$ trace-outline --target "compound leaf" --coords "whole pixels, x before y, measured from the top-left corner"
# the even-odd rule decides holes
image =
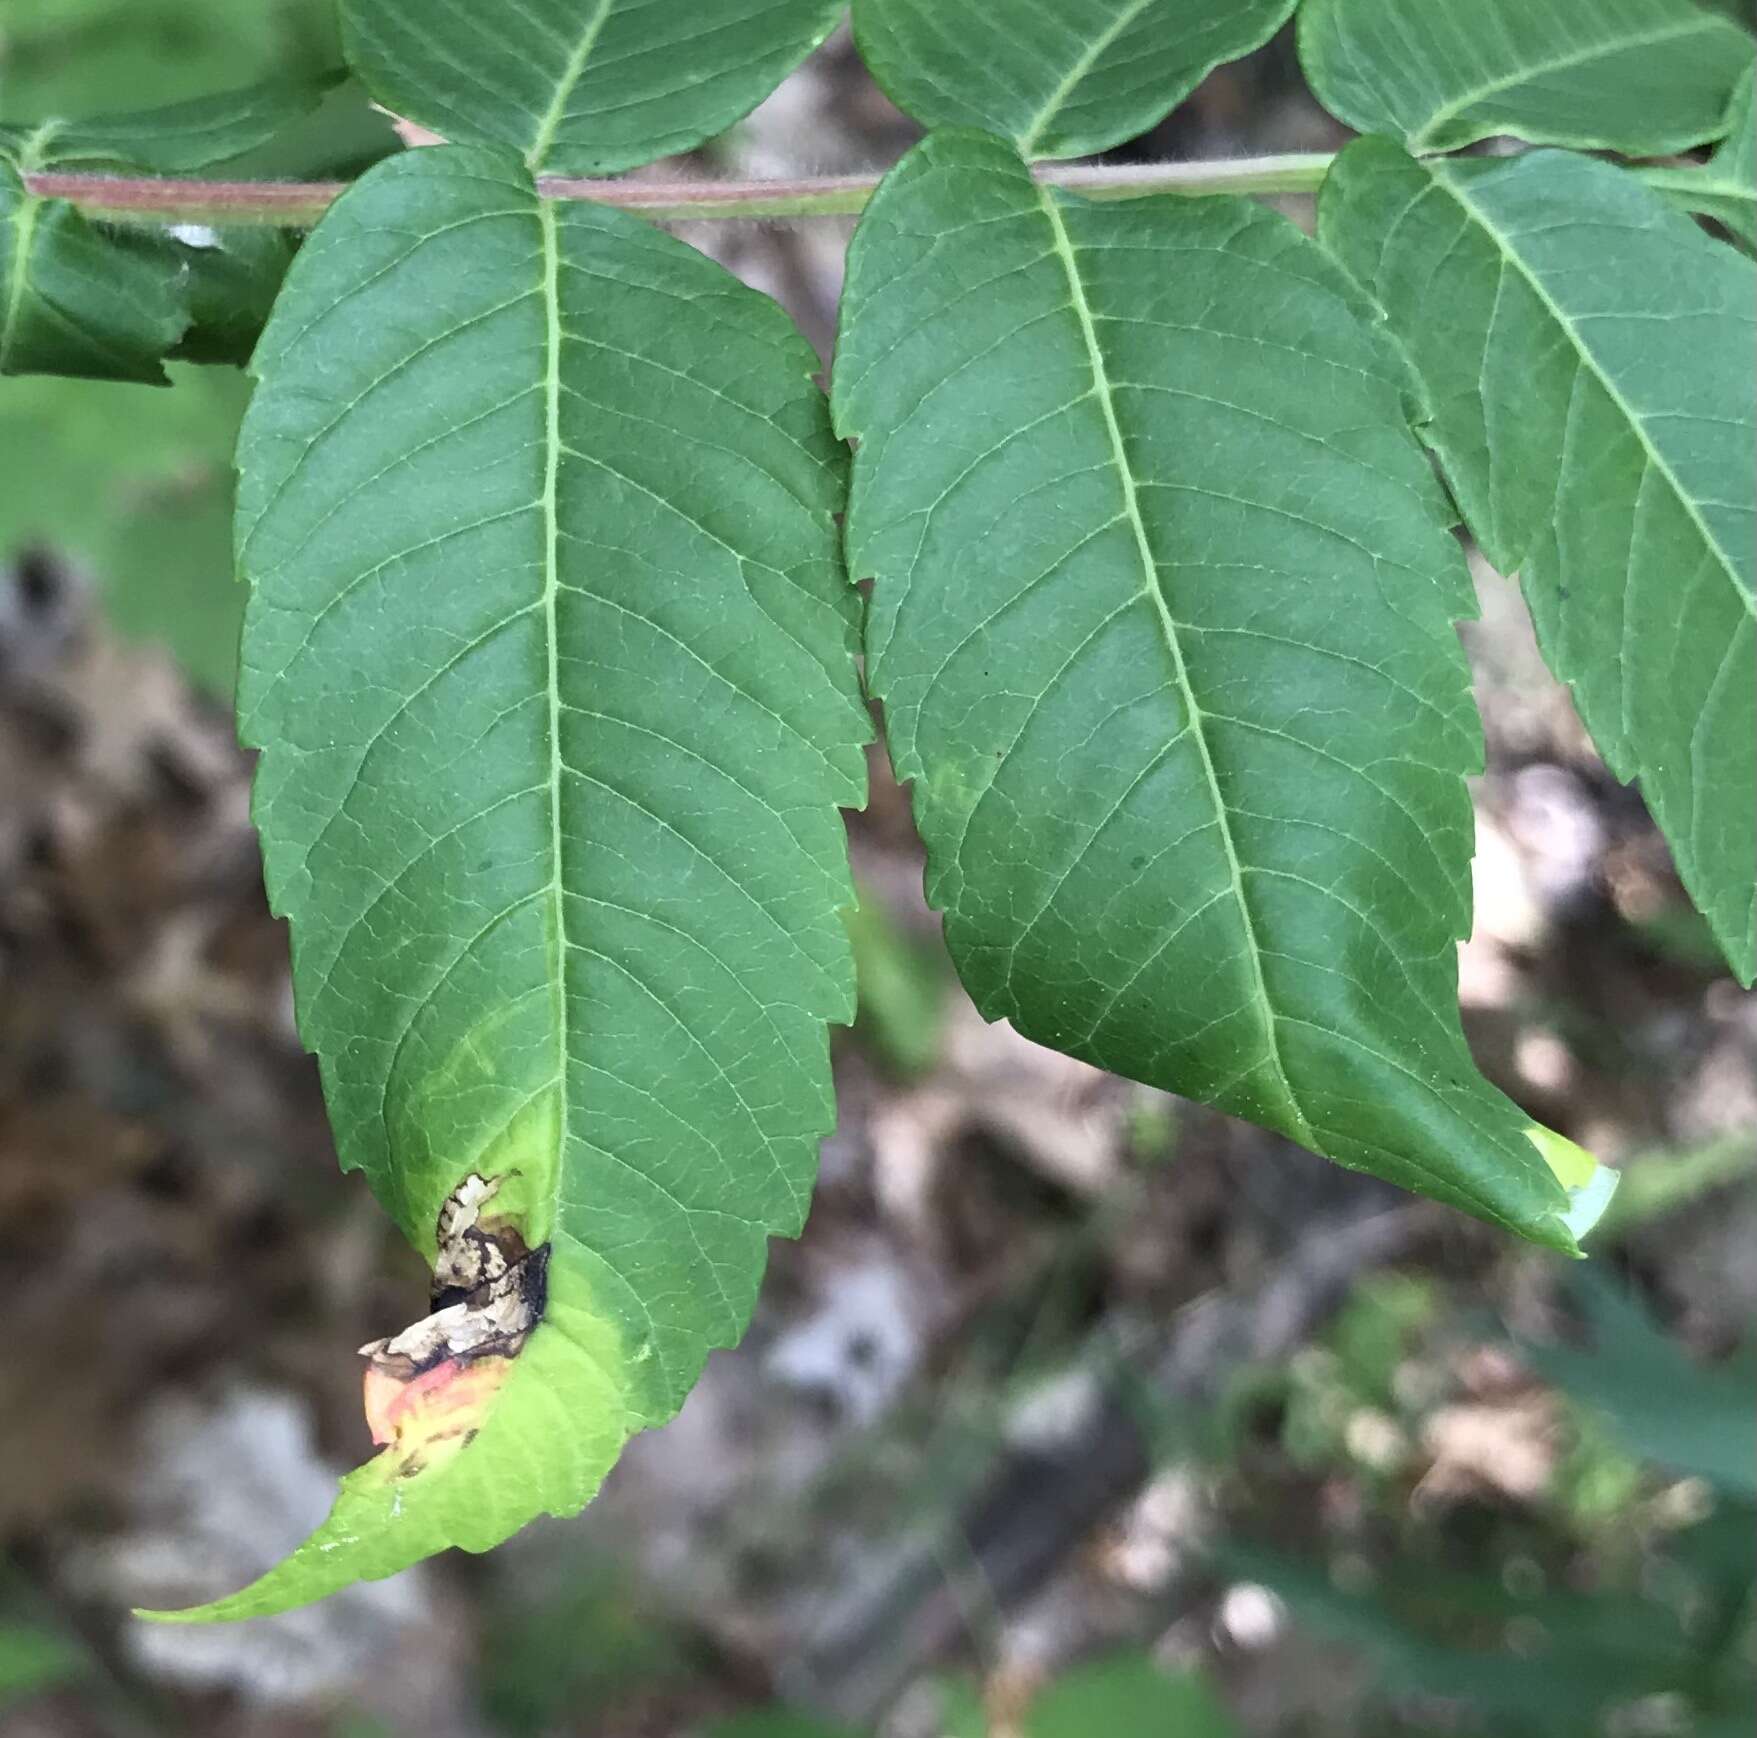
[[[841,10],[840,0],[717,0],[713,6],[678,5],[675,0],[523,0],[516,6],[485,8],[471,0],[343,0],[344,41],[349,62],[382,104],[453,141],[512,146],[539,172],[588,176],[625,169],[695,146],[750,112],[829,33]]]
[[[1060,158],[1093,154],[1144,132],[1178,104],[1214,66],[1259,48],[1292,13],[1294,0],[1064,0],[1060,5],[996,5],[990,0],[855,0],[854,25],[858,46],[875,79],[898,106],[928,126],[973,126],[1007,136],[1025,157]]]
[[[492,1179],[527,1246],[548,1249],[548,1307],[467,1444],[421,1468],[390,1450],[350,1476],[325,1527],[253,1588],[188,1616],[237,1618],[291,1606],[453,1545],[485,1550],[541,1512],[570,1513],[588,1501],[628,1434],[673,1413],[714,1348],[743,1331],[771,1236],[798,1230],[831,1106],[826,1023],[853,1017],[852,973],[842,911],[853,900],[838,806],[861,801],[867,724],[852,663],[853,609],[835,538],[844,471],[808,349],[777,308],[694,252],[622,212],[540,200],[525,167],[501,151],[443,146],[390,159],[341,197],[297,258],[253,365],[262,379],[241,439],[240,562],[250,586],[239,693],[242,736],[262,750],[254,800],[272,899],[291,920],[300,1030],[320,1059],[338,1148],[431,1259],[440,1205],[471,1172]]]
[[[1300,13],[1299,53],[1308,81],[1325,108],[1361,132],[1393,135],[1417,151],[1444,151],[1501,133],[1544,142],[1657,156],[1720,137],[1730,94],[1753,55],[1752,39],[1729,20],[1686,0],[1477,0],[1458,6],[1431,0],[1307,0]]]
[[[1617,776],[1638,780],[1692,894],[1744,982],[1757,966],[1752,837],[1757,836],[1757,719],[1751,446],[1757,410],[1751,363],[1757,267],[1705,234],[1629,171],[1588,158],[1546,150],[1507,160],[1416,161],[1386,140],[1364,140],[1344,151],[1323,190],[1320,234],[1385,309],[1430,391],[1434,418],[1427,432],[1473,533],[1494,565],[1520,575],[1549,665],[1572,686],[1584,723]]]
[[[1286,220],[1240,200],[1089,203],[1037,185],[1011,148],[981,133],[935,134],[886,178],[853,245],[833,397],[840,430],[859,441],[847,529],[852,572],[876,577],[867,628],[868,675],[929,851],[929,888],[963,979],[982,1012],[1095,1064],[1219,1105],[1324,1153],[1568,1250],[1592,1213],[1564,1185],[1604,1191],[1590,1156],[1532,1123],[1477,1073],[1458,1026],[1455,942],[1469,928],[1472,813],[1464,776],[1480,766],[1481,740],[1454,620],[1472,610],[1471,589],[1441,492],[1405,418],[1414,380],[1355,285]]]

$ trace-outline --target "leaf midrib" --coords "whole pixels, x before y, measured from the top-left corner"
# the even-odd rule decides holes
[[[1072,92],[1124,30],[1152,4],[1154,0],[1130,0],[1118,12],[1110,25],[1097,34],[1077,58],[1016,141],[1021,155],[1030,158],[1044,130],[1056,116]]]
[[[1562,309],[1498,226],[1458,183],[1432,163],[1424,165],[1434,183],[1448,193],[1493,242],[1504,263],[1525,283],[1567,337],[1581,367],[1601,386],[1637,439],[1648,463],[1666,482],[1747,611],[1757,619],[1757,598],[1741,584],[1727,552],[1702,516],[1696,500],[1685,488],[1666,457],[1650,438],[1645,423],[1577,331],[1575,321]]]
[[[584,73],[616,0],[599,0],[596,10],[588,20],[565,66],[548,109],[539,120],[538,128],[526,157],[527,164],[533,174],[540,172],[565,114],[566,106]]]
[[[561,327],[559,286],[560,254],[555,203],[538,195],[536,204],[543,244],[542,294],[545,316],[545,469],[542,502],[545,551],[543,606],[545,623],[550,755],[549,783],[553,870],[549,891],[554,957],[551,963],[552,1015],[556,1036],[557,1147],[547,1206],[548,1236],[552,1236],[561,1189],[561,1161],[569,1139],[568,1067],[569,1037],[566,973],[567,950],[561,799],[564,768],[561,739],[563,705],[559,673],[558,602],[560,589],[558,489],[561,453]]]
[[[1411,139],[1412,149],[1429,149],[1436,130],[1465,113],[1472,105],[1548,73],[1576,66],[1605,55],[1658,44],[1715,28],[1717,21],[1706,16],[1657,31],[1635,34],[1608,44],[1600,42],[1552,59],[1530,63],[1465,93],[1435,111]]]
[[[1093,380],[1094,397],[1101,409],[1114,464],[1122,486],[1125,514],[1134,538],[1142,572],[1141,595],[1152,603],[1171,657],[1174,677],[1185,707],[1189,732],[1198,752],[1229,871],[1231,895],[1243,928],[1253,1005],[1294,1138],[1315,1150],[1323,1150],[1296,1096],[1280,1052],[1275,1012],[1270,1002],[1253,915],[1245,895],[1242,867],[1207,735],[1207,718],[1191,683],[1176,622],[1160,589],[1158,565],[1151,547],[1115,407],[1113,389],[1075,251],[1052,190],[1038,186],[1034,194],[1051,227],[1054,253],[1064,269],[1072,310],[1078,318]]]

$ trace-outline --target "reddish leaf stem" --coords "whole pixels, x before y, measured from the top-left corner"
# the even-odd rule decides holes
[[[266,223],[284,227],[310,227],[347,184],[179,179],[49,171],[24,176],[29,191],[42,197],[69,200],[96,217],[125,222]],[[544,178],[540,185],[547,196],[563,200],[590,199],[639,212],[657,220],[791,218],[851,215],[863,207],[881,178],[877,175],[848,175],[781,180],[594,179]],[[1217,192],[1269,194],[1311,192],[1319,185],[1331,159],[1325,153],[1301,153],[1231,160],[1110,166],[1043,164],[1035,170],[1041,180],[1097,198],[1129,198],[1161,193],[1188,195]]]

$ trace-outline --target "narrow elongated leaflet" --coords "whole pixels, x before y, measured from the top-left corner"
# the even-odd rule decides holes
[[[526,1247],[547,1250],[546,1313],[483,1401],[477,1435],[416,1472],[391,1450],[349,1477],[326,1526],[252,1589],[191,1615],[240,1617],[297,1604],[454,1544],[485,1550],[541,1512],[571,1512],[590,1498],[627,1435],[676,1409],[708,1353],[743,1331],[771,1235],[798,1230],[831,1109],[826,1022],[852,1017],[851,970],[841,908],[852,902],[838,805],[861,801],[866,723],[852,664],[853,613],[833,530],[844,474],[808,349],[776,307],[685,246],[621,212],[540,201],[524,166],[502,152],[449,146],[391,159],[346,193],[300,253],[254,363],[262,381],[241,441],[240,563],[252,586],[240,683],[241,733],[263,751],[254,796],[272,900],[291,920],[300,1031],[319,1057],[339,1149],[431,1259],[439,1211],[465,1178],[482,1178]]]
[[[1541,1130],[1477,1074],[1457,1024],[1455,942],[1470,925],[1471,808],[1465,782],[1482,750],[1454,622],[1473,602],[1443,497],[1406,422],[1415,384],[1358,289],[1286,220],[1234,199],[1099,206],[1035,185],[1019,157],[996,138],[952,131],[930,137],[886,179],[853,244],[833,397],[840,430],[858,441],[848,525],[851,571],[876,578],[867,627],[868,674],[929,850],[928,888],[967,986],[984,1013],[1094,1063],[1220,1105],[1315,1149],[1569,1250],[1591,1207],[1571,1219],[1567,1185],[1600,1190],[1591,1157]]]
[[[1520,574],[1550,667],[1572,686],[1584,723],[1617,775],[1638,780],[1690,890],[1743,981],[1757,969],[1757,637],[1753,545],[1757,514],[1751,455],[1757,412],[1752,366],[1757,310],[1757,266],[1701,230],[1629,171],[1565,152],[1536,152],[1511,160],[1416,161],[1387,141],[1359,141],[1340,157],[1321,198],[1321,235],[1383,306],[1429,387],[1434,417],[1427,431],[1471,529],[1497,567]]]
[[[1027,157],[1060,158],[1093,154],[1142,133],[1177,105],[1216,64],[1244,55],[1264,43],[1293,11],[1293,0],[1061,0],[1056,6],[1020,0],[855,0],[854,27],[860,51],[875,79],[901,108],[929,126],[968,125],[1004,135]]]
[[[1358,131],[1396,136],[1416,151],[1444,151],[1504,132],[1532,141],[1656,156],[1721,137],[1728,98],[1753,56],[1752,38],[1731,21],[1689,0],[1390,0],[1306,0],[1300,12],[1299,53],[1309,83],[1323,105]]]
[[[1633,1292],[1589,1268],[1581,1271],[1567,1290],[1588,1337],[1584,1343],[1520,1341],[1520,1360],[1601,1420],[1610,1437],[1637,1460],[1697,1479],[1745,1506],[1757,1500],[1757,1420],[1748,1401],[1757,1375],[1757,1360],[1750,1345],[1707,1366],[1697,1362]]]
[[[842,9],[842,0],[714,0],[714,4],[681,4],[676,0],[518,0],[517,4],[486,6],[475,0],[342,0],[347,59],[382,104],[454,141],[510,145],[536,170],[563,175],[594,175],[621,170],[693,147],[749,113],[829,33]]]

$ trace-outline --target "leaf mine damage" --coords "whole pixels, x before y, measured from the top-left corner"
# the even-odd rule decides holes
[[[466,1445],[476,1433],[519,1352],[543,1314],[547,1292],[548,1244],[529,1250],[518,1230],[508,1221],[483,1218],[483,1209],[499,1190],[501,1180],[470,1173],[446,1199],[437,1218],[431,1313],[396,1335],[367,1343],[359,1349],[368,1362],[364,1380],[364,1410],[374,1443],[389,1447],[396,1458],[395,1477],[411,1477]]]

